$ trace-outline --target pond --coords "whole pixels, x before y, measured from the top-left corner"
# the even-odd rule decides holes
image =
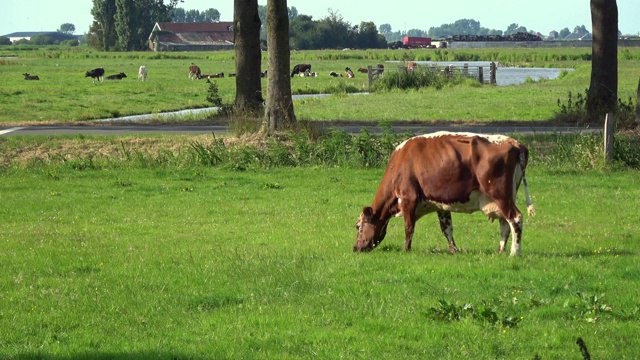
[[[525,83],[527,78],[534,80],[547,79],[552,80],[558,78],[563,70],[570,71],[575,70],[569,68],[565,69],[561,68],[539,68],[517,67],[502,67],[498,64],[496,75],[496,82],[498,86],[516,85]],[[491,62],[481,61],[458,61],[446,62],[424,61],[416,61],[417,65],[428,66],[444,67],[451,65],[457,68],[462,68],[466,63],[471,68],[476,68],[482,66],[485,76],[488,76]],[[399,64],[404,62],[391,61],[388,63],[395,63]]]

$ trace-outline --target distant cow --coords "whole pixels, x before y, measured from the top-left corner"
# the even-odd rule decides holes
[[[193,63],[189,66],[189,78],[193,80],[194,79],[199,79],[201,76],[201,69]]]
[[[344,76],[340,73],[333,71],[332,71],[328,74],[332,77],[342,77]]]
[[[348,67],[346,67],[345,70],[345,76],[348,78],[354,78],[355,76],[352,70]]]
[[[363,73],[368,73],[368,69],[359,67],[357,70],[358,72]]]
[[[120,80],[126,77],[127,77],[125,73],[121,72],[121,73],[113,75],[107,76],[107,78],[105,79],[112,80]]]
[[[147,70],[146,66],[143,65],[139,67],[138,78],[138,80],[143,81],[145,81],[147,77]]]
[[[268,76],[268,69],[264,69],[266,70],[260,74],[261,78],[267,78]]]
[[[510,256],[521,254],[522,215],[516,206],[516,194],[521,182],[524,186],[527,209],[531,217],[536,212],[530,199],[525,174],[528,158],[528,148],[508,136],[465,133],[453,133],[444,131],[410,138],[396,147],[391,156],[371,206],[364,207],[356,225],[358,232],[353,251],[368,251],[378,246],[385,236],[390,218],[403,216],[405,233],[404,250],[410,250],[416,221],[428,213],[437,212],[442,232],[447,239],[450,253],[458,252],[453,236],[451,212],[471,213],[480,210],[491,220],[500,219],[500,241],[499,252],[504,251],[510,234],[512,239]]]
[[[105,72],[104,68],[96,68],[89,71],[87,71],[85,77],[91,77],[93,80],[94,85],[96,81],[97,78],[98,82],[103,82],[104,71]]]
[[[294,66],[291,75],[291,77],[293,77],[298,74],[303,73],[306,71],[311,71],[311,64],[298,64]]]
[[[202,74],[197,78],[200,79],[205,79],[220,78],[224,78],[224,72],[219,72],[221,73],[213,74]]]
[[[24,73],[23,75],[25,80],[39,80],[39,77],[37,75],[33,75],[33,76],[27,73]]]

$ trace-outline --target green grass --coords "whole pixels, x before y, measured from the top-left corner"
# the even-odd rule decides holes
[[[354,224],[361,207],[370,203],[382,173],[380,168],[366,170],[318,167],[240,172],[213,168],[120,168],[76,171],[67,166],[49,166],[27,170],[8,169],[0,173],[1,230],[0,277],[0,357],[9,359],[130,358],[204,359],[235,358],[480,358],[580,358],[576,337],[584,338],[593,358],[638,358],[638,257],[640,194],[637,171],[613,172],[557,172],[533,166],[527,174],[538,216],[525,218],[523,256],[514,259],[496,254],[499,234],[498,224],[488,222],[480,215],[454,215],[456,239],[463,252],[452,257],[446,253],[446,242],[433,215],[419,221],[412,253],[402,253],[402,221],[393,219],[382,247],[369,254],[353,254]],[[449,305],[450,318],[435,315],[445,310],[441,301]],[[466,303],[476,310],[472,317],[462,310]]]
[[[316,93],[338,93],[328,98],[295,101],[296,116],[303,120],[438,121],[542,121],[552,119],[557,111],[557,100],[566,101],[569,92],[583,92],[590,84],[590,49],[536,49],[412,50],[292,51],[291,63],[308,62],[322,75],[317,78],[291,78],[293,94]],[[95,52],[83,47],[75,49],[22,51],[0,46],[0,55],[17,55],[17,58],[0,59],[0,76],[4,79],[0,91],[0,124],[71,123],[96,119],[206,107],[207,84],[203,81],[188,80],[188,66],[193,62],[199,65],[204,73],[234,72],[235,60],[233,51],[168,53],[115,53]],[[381,92],[366,96],[345,96],[347,92],[368,90],[366,76],[357,73],[354,79],[328,77],[330,71],[342,72],[347,65],[353,69],[387,61],[405,61],[409,60],[467,61],[476,60],[499,61],[510,65],[573,68],[577,69],[559,79],[506,87],[459,85],[436,90],[431,88],[415,91]],[[625,100],[636,95],[640,50],[633,48],[621,48],[619,58],[619,96]],[[107,75],[123,71],[129,76],[121,81],[106,81],[100,85],[94,85],[90,78],[83,77],[86,71],[96,67],[105,67]],[[223,103],[231,104],[235,97],[235,78],[214,79]],[[145,64],[150,78],[144,83],[136,80],[138,66]],[[24,81],[23,72],[39,76],[41,81]],[[262,63],[266,69],[267,60],[265,52]],[[393,63],[387,63],[387,69],[395,68]],[[266,92],[267,79],[262,84]]]

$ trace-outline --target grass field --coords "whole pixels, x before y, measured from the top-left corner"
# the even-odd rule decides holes
[[[293,51],[291,63],[308,62],[322,75],[317,78],[292,78],[293,93],[335,93],[330,98],[295,101],[295,113],[300,120],[421,121],[544,121],[553,118],[558,109],[556,101],[566,102],[569,93],[581,93],[590,86],[590,49],[559,48],[555,49],[534,49],[414,50]],[[138,114],[145,114],[208,106],[206,99],[208,86],[204,80],[194,81],[188,79],[188,66],[193,62],[200,66],[204,73],[235,73],[234,52],[128,53],[95,52],[86,48],[25,51],[15,51],[8,47],[0,47],[0,76],[4,80],[0,92],[0,124],[11,125],[43,123],[68,123]],[[358,74],[355,79],[332,78],[327,75],[331,70],[341,72],[348,66],[354,69],[382,62],[390,69],[394,67],[393,61],[405,62],[410,60],[466,61],[478,60],[497,61],[505,65],[570,68],[576,69],[558,80],[534,82],[513,86],[452,86],[439,90],[428,88],[416,91],[379,92],[368,96],[347,96],[347,91],[366,91],[369,85],[364,75]],[[621,48],[619,52],[619,97],[625,101],[630,97],[635,100],[640,64],[640,48]],[[107,75],[124,72],[129,76],[121,81],[107,81],[95,86],[90,79],[84,77],[85,72],[96,67],[104,67]],[[235,78],[214,79],[224,104],[233,103],[235,96]],[[143,83],[136,80],[139,65],[146,65],[149,73],[148,81]],[[40,77],[41,81],[25,81],[21,75],[26,72]],[[266,52],[263,57],[263,68],[267,63]],[[262,84],[266,92],[267,79]]]
[[[370,254],[353,254],[356,217],[373,199],[389,149],[404,135],[348,135],[337,132],[313,141],[296,134],[254,145],[250,136],[233,146],[211,135],[185,136],[104,137],[84,136],[0,137],[0,358],[13,360],[140,359],[466,359],[581,359],[577,338],[583,339],[593,359],[640,359],[639,257],[640,253],[640,159],[637,136],[616,135],[616,164],[604,165],[601,151],[602,135],[514,135],[530,147],[532,158],[526,177],[538,215],[524,218],[523,256],[497,255],[499,226],[478,215],[453,214],[460,254],[449,255],[435,215],[418,221],[412,252],[404,253],[402,220],[392,219],[385,242]],[[0,59],[0,124],[69,123],[97,118],[204,106],[206,83],[187,79],[187,65],[195,61],[206,72],[233,71],[233,54],[200,54],[102,53],[49,50],[17,53],[18,59]],[[335,95],[327,99],[296,101],[296,114],[303,120],[518,120],[543,121],[553,115],[558,97],[565,99],[568,91],[581,92],[588,84],[590,66],[583,49],[531,51],[514,48],[507,53],[482,51],[477,56],[516,65],[576,67],[562,79],[507,87],[465,86],[357,96]],[[477,59],[469,52],[292,52],[292,62],[312,62],[320,72],[388,60],[426,59],[437,55],[448,60]],[[635,94],[640,58],[635,49],[620,55],[620,94]],[[104,65],[108,74],[124,71],[132,78],[94,86],[83,72]],[[293,78],[294,91],[309,92],[340,86],[325,78]],[[218,82],[225,102],[233,98],[233,80],[227,77]],[[149,67],[149,82],[134,81],[138,65]],[[23,71],[41,76],[40,82],[21,80]],[[525,207],[522,193],[517,204]]]
[[[598,172],[550,171],[534,167],[527,173],[538,216],[525,218],[523,256],[515,258],[497,254],[499,227],[478,215],[453,215],[461,253],[450,257],[434,216],[419,221],[412,253],[402,253],[402,222],[393,220],[382,247],[369,254],[353,254],[354,224],[361,207],[370,203],[383,169],[312,168],[268,169],[240,172],[214,168],[108,168],[78,171],[69,166],[47,166],[0,172],[0,236],[3,250],[0,254],[0,357],[7,359],[122,359],[352,358],[533,359],[581,358],[575,339],[583,337],[594,359],[612,358],[629,359],[640,357],[638,290],[640,188],[638,171],[602,173]]]

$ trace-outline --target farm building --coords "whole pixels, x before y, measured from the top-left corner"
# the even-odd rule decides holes
[[[172,23],[158,22],[155,25],[149,38],[149,48],[154,51],[196,51],[227,50],[234,49],[234,41],[233,22],[199,23]]]

